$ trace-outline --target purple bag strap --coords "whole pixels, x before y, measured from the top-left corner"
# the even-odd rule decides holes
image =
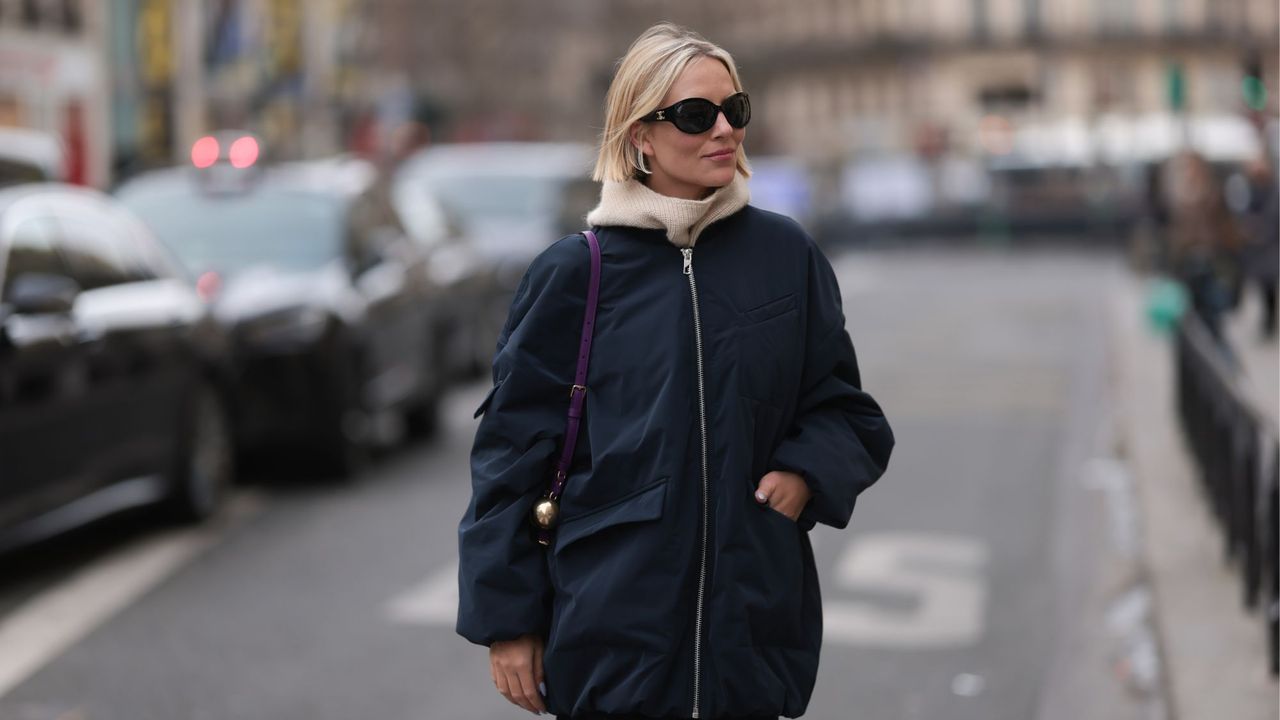
[[[587,299],[574,384],[570,390],[570,400],[565,437],[561,454],[556,466],[554,478],[548,496],[553,500],[559,500],[575,451],[585,404],[587,374],[599,293],[601,253],[596,235],[588,229],[582,233],[588,241],[591,252],[591,268]]]

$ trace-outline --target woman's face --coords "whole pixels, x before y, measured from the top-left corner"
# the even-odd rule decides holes
[[[673,197],[700,199],[731,182],[736,172],[737,150],[745,138],[745,129],[734,129],[720,112],[712,129],[696,135],[685,134],[669,122],[638,122],[632,128],[632,144],[644,152],[647,165],[652,174],[646,177],[647,185],[656,192]],[[659,107],[667,107],[678,101],[693,98],[705,98],[718,105],[737,91],[725,66],[717,58],[701,57],[691,63],[676,80]]]

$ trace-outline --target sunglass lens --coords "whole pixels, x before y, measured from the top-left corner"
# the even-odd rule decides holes
[[[748,124],[750,117],[750,106],[748,98],[745,94],[737,94],[727,99],[724,104],[723,109],[726,119],[731,126],[737,129],[743,128]]]
[[[683,103],[677,108],[674,117],[675,123],[680,130],[687,133],[696,134],[704,132],[714,125],[717,112],[714,106],[708,101],[700,99],[695,99]]]

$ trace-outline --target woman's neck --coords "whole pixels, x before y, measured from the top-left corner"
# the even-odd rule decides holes
[[[667,176],[655,174],[641,178],[641,182],[656,193],[675,198],[691,200],[704,200],[715,192],[717,188],[709,187],[704,187],[676,181]]]
[[[749,201],[750,195],[746,178],[737,174],[732,182],[703,199],[689,199],[665,195],[636,179],[621,181],[607,181],[602,184],[600,204],[587,215],[587,224],[603,226],[615,225],[651,229],[665,229],[669,240],[679,247],[691,247],[705,227],[742,209]]]

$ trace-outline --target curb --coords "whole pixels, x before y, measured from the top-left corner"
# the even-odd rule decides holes
[[[1168,339],[1157,336],[1143,324],[1144,279],[1127,273],[1115,294],[1113,318],[1117,354],[1119,430],[1133,475],[1141,519],[1140,562],[1150,587],[1154,624],[1163,665],[1170,717],[1176,720],[1275,719],[1278,709],[1276,685],[1267,672],[1265,639],[1259,614],[1246,612],[1239,602],[1237,573],[1222,560],[1222,541],[1196,479],[1194,465],[1185,448],[1175,409],[1173,354]]]

